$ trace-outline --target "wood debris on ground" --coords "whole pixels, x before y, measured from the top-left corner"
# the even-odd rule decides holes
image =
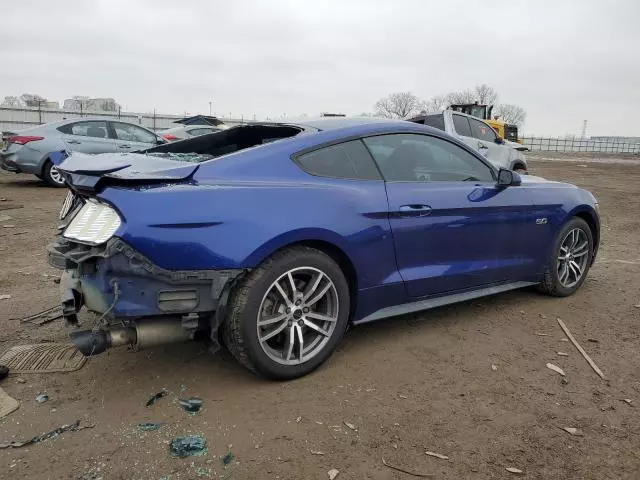
[[[569,355],[568,353],[559,351],[558,350],[557,355],[565,357],[568,357]]]
[[[546,366],[548,368],[554,371],[564,377],[565,376],[565,372],[559,367],[551,363],[547,363]]]
[[[351,423],[344,421],[343,420],[344,425],[348,427],[350,429],[354,431],[357,431],[357,429],[355,425]]]
[[[557,320],[561,328],[576,348],[582,355],[595,372],[603,379],[605,379],[604,374],[591,358],[580,345],[573,336],[564,323],[559,317]]]
[[[429,456],[435,457],[444,460],[448,460],[449,458],[448,456],[438,453],[430,451],[426,451],[425,454]]]
[[[562,431],[563,430],[573,436],[583,436],[583,435],[582,431],[576,428],[572,427],[562,427]]]
[[[337,469],[332,469],[328,471],[327,474],[330,480],[333,480],[338,476],[339,472]]]
[[[513,467],[508,467],[504,468],[509,472],[515,474],[522,474],[523,472],[523,471],[517,468]]]
[[[429,478],[433,476],[429,474],[424,474],[411,471],[391,464],[386,461],[383,456],[382,461],[383,465],[391,469],[410,475],[416,477],[425,478]]]

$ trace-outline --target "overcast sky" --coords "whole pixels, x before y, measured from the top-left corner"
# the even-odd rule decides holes
[[[524,1],[328,0],[311,2],[299,0],[152,1],[114,0],[86,1],[25,0],[3,4],[0,20],[0,96],[36,93],[60,102],[72,95],[114,98],[129,111],[156,111],[164,113],[208,113],[211,100],[215,114],[251,117],[317,115],[323,111],[357,114],[372,111],[375,101],[391,92],[410,91],[423,98],[486,83],[498,90],[502,102],[520,104],[527,112],[525,133],[561,135],[580,132],[584,118],[588,120],[588,134],[640,135],[637,112],[640,106],[640,0]]]

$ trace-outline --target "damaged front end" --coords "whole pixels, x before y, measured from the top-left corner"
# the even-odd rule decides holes
[[[133,345],[139,348],[192,339],[198,331],[210,331],[214,349],[217,349],[217,331],[228,290],[235,279],[243,273],[243,269],[223,270],[168,270],[159,266],[115,234],[126,221],[113,206],[103,201],[96,193],[101,181],[130,182],[126,178],[128,167],[121,156],[116,159],[121,163],[94,162],[95,171],[75,169],[73,160],[84,160],[73,154],[60,168],[65,174],[71,189],[60,213],[61,225],[55,242],[49,246],[49,264],[64,271],[60,284],[64,319],[72,325],[78,326],[77,314],[83,306],[98,317],[93,329],[72,333],[72,341],[85,356],[95,355],[115,346]],[[141,176],[139,168],[135,181],[178,181],[188,177],[184,165],[176,162],[179,170],[152,171]],[[160,162],[165,169],[167,162]]]

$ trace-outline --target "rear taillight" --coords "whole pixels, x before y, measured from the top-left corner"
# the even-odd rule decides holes
[[[22,145],[24,145],[30,142],[35,141],[39,141],[44,139],[44,137],[38,136],[21,136],[17,135],[19,136],[13,136],[9,137],[8,142],[11,143]]]
[[[164,138],[169,141],[173,141],[178,139],[179,138],[174,135],[170,134],[164,134],[163,137]]]

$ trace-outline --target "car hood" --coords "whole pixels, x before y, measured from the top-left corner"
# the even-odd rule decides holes
[[[208,156],[186,155],[175,156],[128,153],[109,153],[93,155],[74,152],[56,167],[64,173],[68,184],[73,188],[95,190],[99,182],[111,184],[127,183],[131,182],[178,181],[185,180],[191,177],[199,167],[198,162],[208,159]]]
[[[505,139],[504,138],[503,144],[518,151],[527,151],[530,149],[529,148],[519,143],[510,141]]]
[[[551,186],[560,186],[574,188],[579,188],[574,185],[566,182],[562,182],[551,180],[546,179],[538,176],[526,174],[520,176],[522,185],[528,185],[537,184],[545,184]]]
[[[522,175],[520,176],[522,184],[523,183],[557,183],[559,182],[554,182],[550,180],[548,180],[542,177],[526,174],[528,175]]]

